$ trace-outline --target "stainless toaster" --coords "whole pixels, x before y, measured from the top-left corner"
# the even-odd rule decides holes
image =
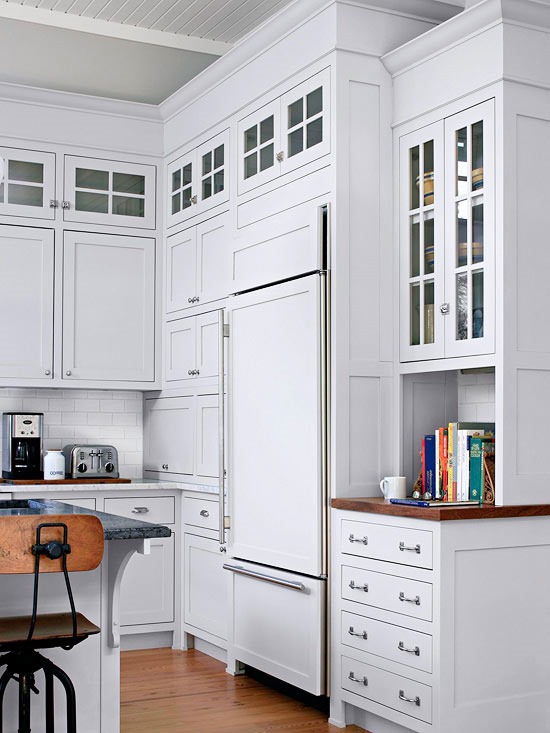
[[[63,452],[65,459],[65,473],[67,478],[119,478],[118,465],[118,454],[115,447],[108,445],[68,445],[63,448]]]

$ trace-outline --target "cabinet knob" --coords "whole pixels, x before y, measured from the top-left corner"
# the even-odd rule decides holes
[[[72,375],[72,371],[70,370],[66,370],[66,373],[65,371],[66,376],[70,376]]]
[[[132,509],[132,513],[141,514],[148,513],[149,511],[148,507],[141,506],[137,506]]]
[[[205,517],[209,517],[210,515],[208,510],[204,509],[200,511],[200,516]]]
[[[276,154],[276,159],[278,162],[282,162],[284,158],[284,153],[285,152],[281,151]]]
[[[188,375],[192,376],[194,372],[194,370],[190,370],[192,369],[188,370]]]
[[[200,375],[200,370],[196,369],[195,371],[195,375],[198,376]]]
[[[197,200],[197,195],[193,195],[190,200],[192,204],[197,204],[198,198]]]
[[[51,374],[51,370],[47,369],[45,371],[45,375],[48,376],[52,375]]]
[[[65,201],[64,199],[61,204],[62,209],[66,210],[70,209],[71,205],[69,201]]]
[[[57,208],[59,204],[58,200],[52,199],[50,199],[49,204],[50,208]]]
[[[219,547],[220,551],[220,552],[225,553],[227,550],[226,546],[223,545]]]
[[[168,470],[169,465],[165,463],[163,464],[162,465],[162,469],[167,470]]]
[[[450,312],[450,304],[448,303],[444,303],[440,306],[440,310],[441,314],[446,315]]]
[[[194,298],[193,297],[189,297],[188,299],[188,303],[192,303],[194,302]]]

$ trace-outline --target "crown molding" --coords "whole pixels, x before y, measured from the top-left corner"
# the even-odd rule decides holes
[[[482,0],[481,2],[466,9],[457,15],[382,57],[382,62],[392,76],[396,76],[410,68],[415,66],[428,58],[436,56],[455,44],[462,42],[465,38],[477,35],[498,24],[508,23],[546,31],[550,30],[550,4],[536,0]]]
[[[59,91],[2,82],[0,82],[0,101],[13,102],[85,112],[89,113],[128,118],[144,121],[161,122],[159,109],[157,105],[98,97],[70,92]]]

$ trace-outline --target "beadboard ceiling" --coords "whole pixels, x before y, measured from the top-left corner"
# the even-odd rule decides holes
[[[293,0],[0,0],[0,82],[38,87],[153,104],[158,104],[231,48],[233,44],[289,4]],[[462,6],[465,0],[445,0]]]

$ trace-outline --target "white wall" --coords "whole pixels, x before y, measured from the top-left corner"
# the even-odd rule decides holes
[[[61,449],[66,445],[75,443],[106,444],[112,445],[118,450],[121,478],[141,478],[143,467],[143,397],[141,392],[131,391],[118,391],[11,388],[0,388],[0,412],[33,411],[44,413],[44,449]],[[0,422],[0,451],[2,426]]]

